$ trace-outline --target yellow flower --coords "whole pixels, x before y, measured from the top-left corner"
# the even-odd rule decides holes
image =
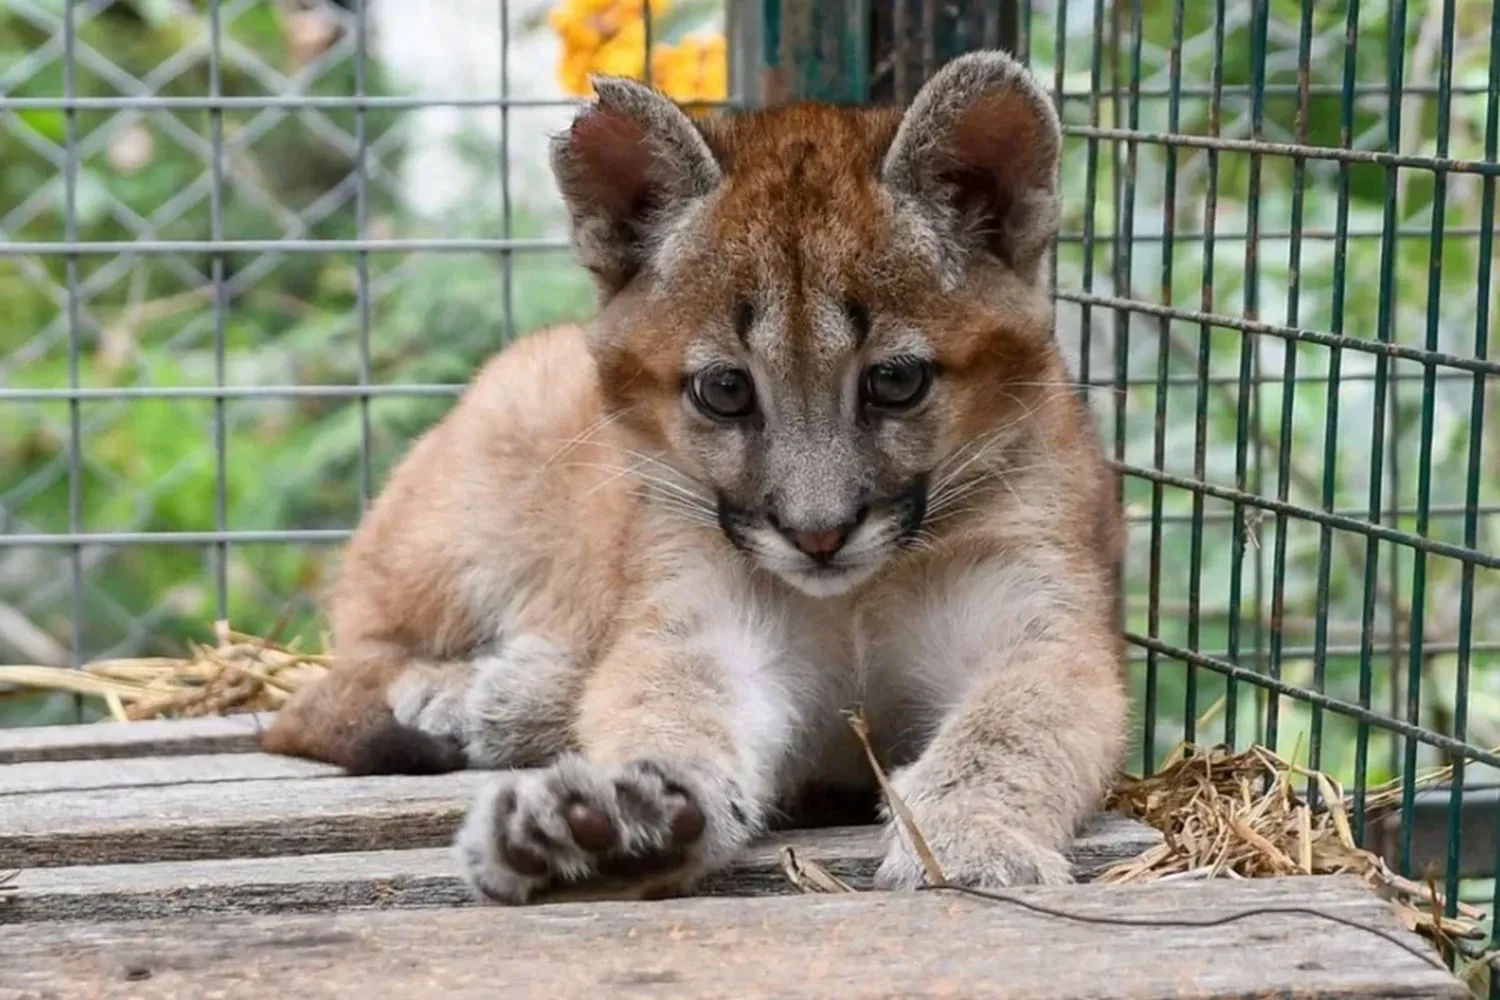
[[[553,26],[563,42],[564,49],[569,52],[580,51],[590,51],[597,48],[603,42],[603,37],[597,28],[587,21],[575,19],[555,22]]]
[[[727,93],[727,57],[725,41],[722,35],[700,35],[687,38],[676,46],[660,45],[653,54],[653,82],[675,99],[681,101],[722,101]]]
[[[600,74],[642,79],[645,75],[646,46],[645,13],[647,0],[565,0],[549,12],[549,22],[562,43],[563,52],[558,71],[559,82],[568,93],[580,96],[590,95],[589,75]],[[727,95],[727,54],[723,35],[702,35],[688,38],[676,45],[657,43],[651,47],[651,82],[678,101],[718,101]],[[653,18],[668,10],[671,0],[649,0]]]
[[[592,52],[588,51],[566,52],[559,66],[559,81],[566,93],[577,95],[586,95],[590,90],[589,77],[592,72]]]
[[[593,63],[594,73],[630,77],[638,79],[642,77],[645,63],[645,28],[643,20],[637,20],[624,26],[597,50]]]

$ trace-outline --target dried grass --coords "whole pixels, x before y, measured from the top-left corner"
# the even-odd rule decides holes
[[[300,687],[321,677],[332,665],[330,656],[299,651],[295,639],[285,645],[232,630],[226,621],[215,623],[216,646],[191,643],[188,657],[177,658],[117,659],[89,663],[80,670],[42,666],[0,666],[0,686],[69,692],[100,698],[116,722],[223,715],[240,712],[275,711]]]
[[[1459,943],[1484,940],[1483,911],[1459,901],[1455,916],[1445,915],[1446,901],[1433,880],[1421,884],[1394,873],[1379,856],[1356,846],[1349,821],[1349,802],[1338,782],[1323,773],[1303,768],[1258,745],[1238,754],[1223,747],[1179,746],[1162,770],[1148,778],[1122,777],[1107,804],[1162,831],[1165,842],[1132,860],[1115,865],[1101,876],[1102,883],[1121,883],[1192,878],[1249,878],[1306,875],[1356,874],[1391,904],[1405,925],[1443,947],[1464,951]],[[1369,815],[1376,815],[1399,801],[1400,785],[1374,788],[1366,799]],[[1443,780],[1445,769],[1420,777],[1422,784]]]

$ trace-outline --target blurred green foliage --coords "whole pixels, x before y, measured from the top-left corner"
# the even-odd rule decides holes
[[[433,253],[369,253],[369,379],[379,386],[461,384],[480,361],[512,335],[590,312],[587,278],[562,254]],[[79,255],[75,286],[81,291],[79,385],[96,388],[205,387],[216,383],[214,257],[208,254],[84,255]],[[360,377],[360,259],[355,253],[223,254],[223,378],[231,386],[355,384]],[[225,404],[224,525],[232,530],[348,529],[360,512],[362,414],[357,399],[305,397],[230,398]],[[83,444],[78,528],[85,531],[212,531],[218,524],[213,399],[87,400],[78,407]],[[73,130],[81,163],[75,185],[78,240],[207,240],[213,235],[210,115],[205,110],[78,111]],[[252,109],[223,112],[222,235],[229,239],[351,239],[360,233],[354,189],[355,111]],[[84,647],[90,656],[180,651],[186,638],[203,638],[217,611],[212,547],[153,544],[84,549]],[[209,94],[206,5],[114,4],[78,26],[79,96],[129,94],[127,79],[151,80],[158,95],[188,97]],[[69,407],[51,401],[0,403],[0,522],[9,533],[61,533],[69,530]],[[295,90],[312,95],[349,95],[356,85],[352,34],[343,31],[320,53],[298,55],[287,8],[267,3],[247,6],[225,24],[222,94],[247,98]],[[0,386],[55,389],[69,385],[67,259],[0,257]],[[319,641],[318,596],[338,549],[324,543],[231,546],[226,567],[229,610],[236,627]],[[0,112],[0,226],[9,240],[61,240],[67,235],[64,154],[69,128],[63,111]],[[454,220],[420,221],[403,207],[398,179],[404,150],[401,112],[371,109],[363,118],[371,159],[364,231],[369,236],[496,236],[503,230],[494,164],[489,190]],[[66,649],[71,642],[72,604],[68,548],[0,548],[0,601]],[[64,93],[55,4],[0,2],[0,76],[14,97],[55,97]],[[453,394],[376,396],[368,405],[370,457],[375,484],[413,437],[447,411]],[[71,699],[0,701],[0,723],[48,722],[71,713]],[[514,236],[539,236],[552,220],[520,203],[510,219]],[[372,58],[366,92],[396,93]],[[0,634],[0,661],[15,662],[20,651]],[[511,330],[504,312],[507,272],[514,292]]]

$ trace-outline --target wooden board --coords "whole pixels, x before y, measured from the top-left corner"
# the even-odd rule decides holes
[[[83,762],[18,764],[0,768],[0,805],[7,817],[0,825],[0,869],[106,865],[447,847],[484,772],[468,771],[435,776],[350,777],[332,768],[265,754],[234,754]],[[1092,868],[1137,854],[1160,840],[1157,831],[1112,815],[1109,823],[1080,839],[1074,854],[1081,867]],[[59,791],[31,791],[44,779],[67,786]]]
[[[229,781],[339,777],[345,774],[335,766],[295,758],[259,753],[214,753],[182,756],[109,758],[100,760],[37,761],[0,766],[0,798],[27,793],[69,792],[141,787],[220,783]]]
[[[1460,831],[1458,870],[1462,878],[1493,878],[1496,874],[1496,862],[1500,852],[1500,826],[1494,819],[1500,812],[1500,786],[1466,789],[1456,818]],[[1447,867],[1450,836],[1454,815],[1451,808],[1451,787],[1417,790],[1412,810],[1410,859],[1412,872],[1422,872],[1430,865],[1442,872]],[[1369,826],[1373,848],[1394,868],[1399,870],[1402,838],[1402,812],[1398,808]]]
[[[24,793],[4,797],[6,820],[0,827],[0,869],[282,855],[439,846],[447,843],[466,810],[479,772],[460,772],[438,776],[330,777],[203,782],[46,793]]]
[[[1217,920],[1263,906],[1311,907],[1391,936],[1422,954],[1361,929],[1303,913],[1270,913],[1197,929],[1105,926],[1049,916],[942,891],[737,899],[698,898],[646,904],[571,904],[513,909],[470,907],[415,911],[375,911],[100,924],[31,924],[0,928],[0,997],[327,997],[566,997],[1044,997],[1075,996],[1132,998],[1281,996],[1462,998],[1467,994],[1459,980],[1424,959],[1431,951],[1398,923],[1383,902],[1350,877],[1019,890],[1017,897],[1092,918]]]
[[[236,753],[258,749],[258,735],[274,718],[274,714],[246,714],[210,718],[0,729],[0,764],[30,762],[214,753]]]
[[[112,920],[157,918],[197,913],[326,911],[359,907],[402,908],[467,904],[472,896],[458,875],[450,852],[445,847],[312,855],[28,869],[20,871],[0,901],[0,924],[50,920]],[[849,827],[778,833],[753,846],[729,868],[707,879],[699,895],[760,896],[795,892],[782,867],[781,848],[791,847],[797,858],[815,861],[856,888],[867,888],[883,854],[877,827]],[[1108,815],[1077,840],[1073,854],[1079,879],[1088,880],[1116,861],[1135,855],[1160,841],[1157,831]]]
[[[221,719],[0,732],[0,869],[22,869],[0,902],[0,997],[261,997],[268,991],[343,998],[360,990],[404,996],[561,996],[594,986],[602,996],[1247,996],[1464,996],[1461,983],[1424,960],[1429,953],[1356,879],[1291,879],[1021,891],[1023,898],[1097,916],[1219,918],[1256,906],[1311,907],[1399,936],[1398,942],[1302,913],[1273,913],[1192,929],[1089,924],[950,893],[797,895],[782,867],[785,846],[864,891],[883,853],[877,827],[795,831],[769,837],[705,883],[695,899],[643,904],[553,904],[514,909],[475,906],[447,847],[483,773],[355,778],[325,765],[252,752],[265,716]],[[1160,842],[1159,832],[1107,814],[1076,840],[1072,861],[1083,880]]]

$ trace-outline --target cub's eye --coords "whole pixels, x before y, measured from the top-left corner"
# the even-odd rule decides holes
[[[690,384],[690,396],[695,405],[708,416],[716,419],[727,420],[745,417],[754,411],[756,401],[753,381],[749,373],[743,370],[724,366],[717,366],[700,371],[692,377]]]
[[[925,360],[914,358],[899,358],[873,364],[865,372],[862,389],[865,404],[879,409],[894,410],[909,408],[922,400],[931,384],[933,366]]]

